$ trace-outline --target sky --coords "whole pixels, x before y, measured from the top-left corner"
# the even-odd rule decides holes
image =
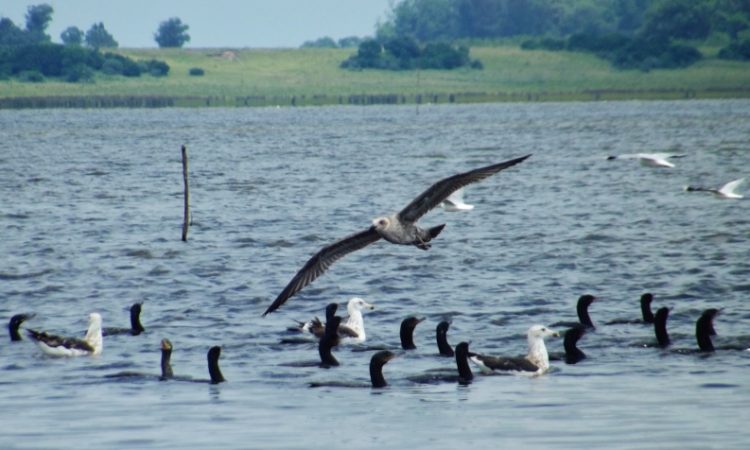
[[[0,0],[0,17],[7,17],[21,28],[25,28],[25,16],[28,6],[47,3],[55,9],[47,31],[53,42],[61,42],[60,33],[69,26],[76,26],[85,32],[95,23],[101,22],[122,48],[139,48],[158,47],[153,37],[160,23],[174,16],[189,26],[188,33],[191,39],[185,48],[227,47],[250,48],[299,47],[303,42],[330,35],[335,40],[349,36],[373,36],[378,20],[385,20],[393,0],[160,0]]]

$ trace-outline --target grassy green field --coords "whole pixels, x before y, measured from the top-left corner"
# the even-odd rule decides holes
[[[398,72],[374,70],[353,71],[341,69],[337,65],[357,50],[351,49],[227,49],[236,57],[228,57],[223,49],[119,49],[118,52],[136,59],[158,59],[166,61],[171,68],[169,77],[157,78],[145,75],[138,78],[131,78],[97,75],[94,83],[75,84],[58,82],[26,83],[10,80],[0,82],[0,106],[9,107],[8,99],[44,99],[106,97],[154,97],[171,99],[163,106],[182,105],[324,104],[331,103],[437,101],[441,102],[581,100],[633,98],[750,97],[750,63],[718,60],[715,48],[702,48],[705,59],[683,70],[623,71],[612,68],[609,63],[588,54],[567,52],[523,51],[515,45],[472,47],[472,57],[482,60],[485,70],[464,69],[449,71],[428,70]],[[205,69],[203,77],[188,76],[188,70],[194,67]]]

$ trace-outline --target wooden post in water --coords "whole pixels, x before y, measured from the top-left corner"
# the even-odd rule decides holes
[[[181,149],[182,159],[183,174],[184,188],[184,220],[182,230],[182,241],[187,241],[187,237],[190,220],[189,190],[188,169],[188,164],[187,149],[185,145],[182,145]]]

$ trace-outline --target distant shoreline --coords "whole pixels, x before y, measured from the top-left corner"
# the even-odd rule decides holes
[[[670,100],[750,98],[750,87],[691,89],[598,89],[573,92],[485,93],[419,94],[330,95],[268,96],[164,96],[142,95],[40,96],[0,97],[0,109],[44,109],[59,108],[66,109],[133,108],[211,107],[299,107],[345,105],[390,105],[451,104],[524,102],[567,102],[645,100]]]

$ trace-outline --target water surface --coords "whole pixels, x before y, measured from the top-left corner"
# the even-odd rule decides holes
[[[682,191],[685,184],[717,185],[749,174],[750,101],[651,102],[345,107],[265,109],[65,110],[0,111],[0,311],[5,319],[21,311],[38,313],[25,327],[72,334],[83,333],[89,311],[101,312],[106,326],[126,326],[129,305],[142,300],[145,335],[106,338],[101,357],[52,360],[29,341],[0,345],[0,447],[24,449],[87,448],[458,448],[470,445],[482,448],[744,448],[750,439],[747,429],[750,353],[731,350],[685,355],[644,347],[655,342],[652,328],[640,325],[604,326],[609,319],[639,316],[638,298],[645,290],[655,293],[655,306],[671,306],[669,325],[675,348],[695,348],[694,325],[703,308],[723,307],[716,324],[716,345],[734,345],[750,335],[749,203]],[[336,263],[331,270],[273,314],[261,319],[261,314],[308,257],[327,243],[368,226],[374,216],[400,209],[438,178],[529,153],[534,155],[524,163],[467,189],[466,201],[477,207],[469,213],[432,212],[422,219],[423,225],[448,224],[429,252],[379,242]],[[473,351],[494,354],[523,354],[527,327],[575,317],[575,300],[585,292],[599,297],[590,310],[597,328],[580,342],[589,359],[573,367],[556,361],[546,377],[478,376],[471,385],[412,383],[409,378],[435,368],[454,368],[453,360],[436,357],[434,330],[440,320],[451,317],[450,343],[471,340]],[[377,305],[366,317],[368,344],[398,347],[399,321],[412,314],[427,317],[414,333],[417,347],[386,365],[387,389],[307,388],[310,381],[368,381],[369,352],[335,351],[341,368],[293,367],[318,358],[316,344],[280,345],[287,326],[322,313],[327,302],[343,303],[356,294]],[[165,336],[174,343],[174,373],[206,379],[205,354],[211,345],[222,345],[223,385],[158,381],[159,341]],[[186,143],[190,155],[193,220],[188,243],[181,242],[182,190],[180,147]],[[606,161],[610,154],[661,151],[686,153],[674,169],[649,169],[631,161]],[[150,375],[128,379],[107,377],[126,370]],[[551,351],[562,350],[560,339],[549,342]]]

